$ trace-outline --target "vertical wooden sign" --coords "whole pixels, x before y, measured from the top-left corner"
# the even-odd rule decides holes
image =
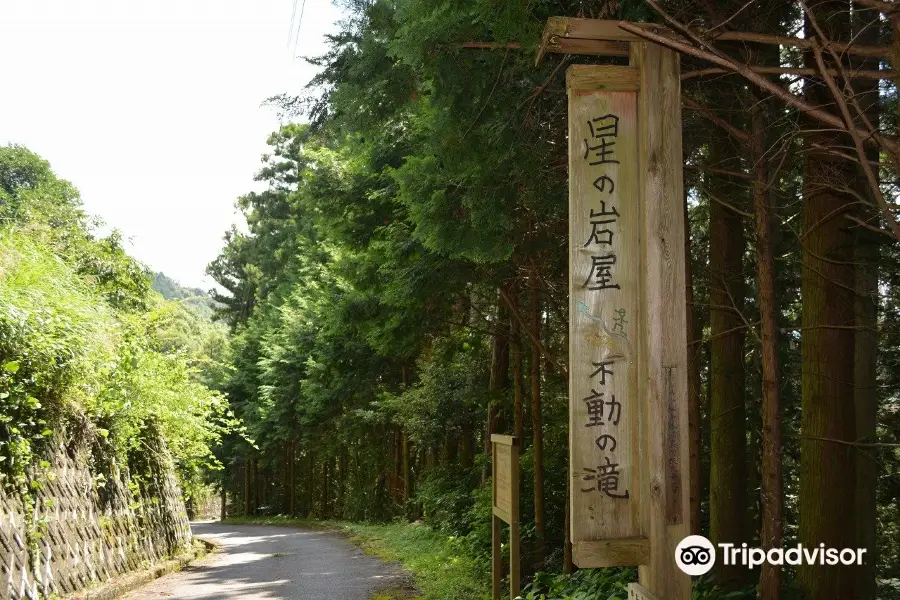
[[[641,402],[639,384],[641,341],[642,256],[641,247],[642,220],[639,173],[638,70],[633,67],[575,65],[566,72],[569,101],[569,177],[570,323],[569,348],[571,536],[574,562],[581,567],[593,567],[642,564],[650,551],[640,512],[645,492],[641,480]]]
[[[631,595],[673,600],[690,598],[690,578],[679,570],[674,559],[675,546],[689,533],[688,430],[685,335],[683,201],[679,65],[677,54],[645,42],[629,44],[630,67],[574,65],[566,72],[569,101],[570,218],[570,489],[573,560],[580,567],[639,565],[639,585],[632,586]]]

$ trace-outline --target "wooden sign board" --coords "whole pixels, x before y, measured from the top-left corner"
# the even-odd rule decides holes
[[[607,66],[599,68],[573,68],[566,74],[569,94],[570,216],[569,246],[570,252],[570,419],[571,513],[573,556],[577,565],[585,565],[586,542],[603,540],[612,554],[603,566],[637,564],[648,547],[634,538],[646,538],[639,512],[644,492],[641,483],[641,406],[638,381],[640,365],[642,272],[639,138],[637,112],[638,92],[634,89],[638,75],[636,68]],[[640,556],[622,556],[608,543],[613,540],[628,540],[620,547],[634,549]]]
[[[508,523],[510,527],[510,576],[509,580],[510,598],[514,600],[520,591],[519,472],[519,461],[518,438],[504,435],[493,434],[491,438],[492,444],[492,496],[493,500],[492,533],[492,587],[494,600],[499,600],[502,578],[501,521]]]
[[[569,107],[570,226],[569,231],[570,282],[569,377],[570,409],[570,521],[574,563],[582,568],[638,565],[640,587],[632,589],[633,598],[656,597],[666,600],[690,598],[690,579],[675,566],[674,548],[688,534],[688,433],[685,330],[683,199],[679,70],[677,54],[644,42],[629,42],[629,66],[574,65],[566,72]]]
[[[494,474],[493,478],[494,494],[494,507],[499,516],[507,523],[511,523],[513,519],[513,456],[513,445],[493,440],[496,436],[492,436]]]

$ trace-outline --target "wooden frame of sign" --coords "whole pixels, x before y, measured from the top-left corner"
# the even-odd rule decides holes
[[[502,578],[501,521],[508,523],[510,527],[510,598],[514,600],[520,591],[520,526],[519,503],[519,439],[512,436],[492,434],[492,513],[492,596],[494,600],[500,600]]]
[[[679,570],[674,557],[675,545],[689,533],[689,456],[687,395],[683,196],[679,59],[676,53],[636,38],[611,21],[553,18],[548,23],[539,57],[547,52],[580,53],[629,57],[629,65],[572,65],[566,73],[569,101],[570,317],[569,340],[570,440],[570,516],[574,563],[580,567],[639,566],[639,583],[630,590],[632,597],[683,600],[690,599],[690,578]]]

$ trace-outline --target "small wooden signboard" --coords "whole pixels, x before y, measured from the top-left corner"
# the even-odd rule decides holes
[[[492,587],[494,600],[500,600],[502,574],[501,529],[501,520],[510,525],[510,598],[514,600],[520,591],[519,472],[519,463],[518,438],[510,436],[493,434],[491,438],[492,444],[492,466],[493,470],[492,483],[493,510],[492,523]]]

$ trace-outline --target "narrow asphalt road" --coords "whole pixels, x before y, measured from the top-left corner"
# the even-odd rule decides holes
[[[373,592],[388,587],[402,585],[404,578],[399,569],[365,554],[349,542],[335,534],[287,527],[247,525],[223,525],[216,523],[199,523],[193,525],[195,535],[219,544],[221,549],[176,573],[163,577],[125,596],[126,600],[180,599],[203,600],[235,599],[258,600],[284,599],[369,600]]]

